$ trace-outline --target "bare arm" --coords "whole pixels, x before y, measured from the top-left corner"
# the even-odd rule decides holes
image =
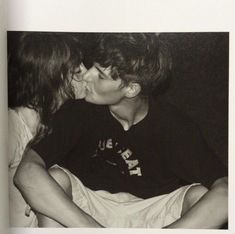
[[[69,197],[64,191],[49,174],[46,169],[45,164],[43,160],[36,152],[32,150],[28,150],[25,154],[18,168],[14,178],[14,182],[21,192],[23,196],[33,209],[40,213],[45,215],[55,220],[63,225],[67,227],[101,227],[98,223],[89,216],[84,213],[80,208],[75,205]]]
[[[189,210],[178,220],[172,224],[164,228],[219,228],[227,222],[228,216],[228,181],[227,177],[222,177],[224,178],[217,179],[213,184],[207,193]]]

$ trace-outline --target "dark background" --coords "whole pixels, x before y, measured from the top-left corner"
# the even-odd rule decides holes
[[[228,69],[229,33],[164,33],[159,36],[167,42],[172,53],[173,61],[173,78],[169,89],[164,95],[169,101],[185,112],[199,125],[206,140],[209,145],[223,162],[224,164],[228,164]],[[99,34],[89,33],[74,33],[74,35],[78,35],[85,40],[87,46],[92,51],[94,44],[94,36]],[[10,52],[14,48],[15,42],[20,33],[18,32],[8,32],[8,48]]]
[[[188,114],[199,125],[206,140],[211,147],[222,160],[224,164],[228,165],[228,83],[229,37],[229,33],[169,33],[161,35],[167,41],[172,52],[173,60],[173,79],[170,88],[164,96],[171,102]]]

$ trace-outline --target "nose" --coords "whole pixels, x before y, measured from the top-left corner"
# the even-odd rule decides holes
[[[89,69],[88,69],[84,75],[83,76],[83,80],[87,82],[91,82],[92,80],[93,75],[94,71],[93,67]]]

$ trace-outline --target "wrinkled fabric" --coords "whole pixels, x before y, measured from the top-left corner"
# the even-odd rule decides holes
[[[193,184],[182,187],[168,194],[167,194],[146,199],[139,198],[128,193],[121,192],[112,194],[112,193],[102,190],[94,191],[84,186],[82,182],[74,175],[69,171],[57,165],[52,168],[58,168],[63,170],[67,174],[71,181],[72,189],[73,202],[85,212],[93,217],[98,222],[105,227],[114,228],[161,228],[172,223],[181,217],[181,213],[185,194],[192,186],[195,186],[199,184]]]

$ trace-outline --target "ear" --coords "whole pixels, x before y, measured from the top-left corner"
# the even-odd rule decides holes
[[[135,97],[140,93],[141,89],[141,87],[139,83],[133,82],[131,82],[127,85],[126,90],[126,97],[131,98]]]

